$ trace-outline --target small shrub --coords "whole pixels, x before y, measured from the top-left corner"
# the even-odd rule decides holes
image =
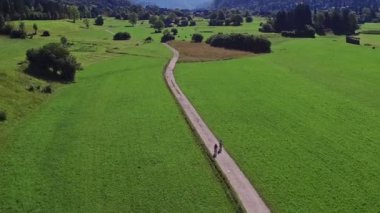
[[[7,117],[5,112],[4,111],[0,111],[0,122],[6,121]]]
[[[270,33],[274,32],[273,26],[271,24],[267,23],[263,24],[261,24],[261,27],[259,29],[260,32],[266,33]]]
[[[25,39],[27,35],[25,31],[21,30],[12,30],[10,34],[10,38],[15,39]]]
[[[154,41],[152,37],[148,36],[150,37],[147,37],[144,41],[144,43],[152,43]]]
[[[41,36],[45,37],[49,37],[50,36],[50,32],[48,31],[44,31]]]
[[[3,28],[0,29],[0,34],[6,35],[10,35],[11,33],[14,29],[14,25],[13,25],[9,23],[8,23],[4,25]]]
[[[251,16],[247,16],[246,19],[247,24],[248,23],[252,23],[253,21],[253,17]]]
[[[298,38],[315,38],[315,34],[316,34],[315,30],[312,26],[308,25],[306,25],[304,29],[292,31],[285,31],[281,32],[281,34],[283,37]]]
[[[295,32],[293,31],[282,31],[281,34],[283,37],[288,37],[292,38],[295,37]]]
[[[180,27],[184,27],[189,26],[189,21],[186,19],[184,19],[180,21],[179,25]]]
[[[190,26],[196,26],[196,21],[192,20],[190,22]]]
[[[357,45],[360,45],[360,38],[351,36],[346,36],[346,43]]]
[[[169,42],[167,41],[175,40],[175,36],[169,33],[167,33],[163,35],[161,39],[161,42],[164,43]]]
[[[193,33],[192,40],[193,42],[197,43],[201,43],[202,42],[204,38],[203,35],[196,33],[194,35]]]
[[[113,40],[128,40],[132,37],[131,36],[128,32],[119,32],[115,34],[113,38]]]
[[[52,86],[50,85],[49,85],[42,87],[41,92],[41,93],[50,94],[53,92]]]
[[[32,92],[34,91],[34,86],[32,85],[28,85],[26,88],[27,91]]]
[[[176,28],[172,28],[171,31],[174,36],[178,34],[178,30]]]
[[[104,23],[104,18],[102,16],[98,16],[95,20],[95,25],[102,26]]]

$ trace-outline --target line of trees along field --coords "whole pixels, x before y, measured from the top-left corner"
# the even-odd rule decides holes
[[[328,11],[318,11],[313,13],[308,5],[299,4],[294,10],[284,11],[280,11],[273,17],[268,19],[267,23],[263,24],[260,29],[261,32],[273,32],[282,33],[283,36],[292,37],[314,37],[315,33],[319,35],[325,35],[327,31],[331,31],[337,35],[350,35],[355,34],[355,32],[359,27],[356,14],[352,11],[346,8],[342,9],[335,9]]]
[[[348,7],[358,12],[365,7],[370,8],[378,8],[380,4],[380,0],[304,0],[300,1],[290,0],[214,0],[214,6],[217,8],[245,8],[257,11],[263,11],[267,12],[279,10],[289,10],[293,8],[298,4],[301,3],[309,5],[314,9],[320,9],[339,8]]]

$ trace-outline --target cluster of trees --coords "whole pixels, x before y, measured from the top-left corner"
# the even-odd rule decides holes
[[[323,35],[325,34],[326,29],[331,29],[335,35],[350,35],[355,34],[355,31],[359,28],[356,14],[348,9],[335,9],[331,11],[319,12],[317,12],[314,16],[314,25],[316,30],[318,34]]]
[[[230,10],[232,11],[226,10],[220,10],[212,13],[209,17],[210,20],[209,23],[210,26],[239,26],[243,23],[245,18],[247,23],[253,22],[253,18],[249,12],[244,13],[246,14],[241,14],[240,10]]]
[[[175,40],[175,37],[174,32],[175,34],[179,33],[174,30],[170,31],[169,30],[165,30],[163,33],[163,35],[161,39],[161,42],[164,43],[168,42],[169,41]]]
[[[229,49],[233,49],[247,51],[257,53],[267,53],[271,52],[271,43],[268,39],[261,37],[257,37],[252,35],[246,34],[223,34],[219,33],[214,35],[207,39],[206,43],[211,45],[212,46],[217,47],[221,47]]]
[[[44,46],[38,49],[29,49],[26,54],[29,63],[28,67],[25,72],[33,76],[44,79],[48,80],[64,82],[74,82],[75,78],[76,71],[80,68],[80,64],[77,62],[75,57],[70,54],[70,53],[62,43],[61,40],[61,44],[55,43],[51,43]]]
[[[324,11],[316,12],[312,13],[311,9],[308,5],[298,4],[295,9],[288,11],[279,11],[274,17],[269,19],[267,23],[262,25],[260,29],[261,32],[273,32],[282,33],[282,35],[292,37],[315,37],[315,32],[321,35],[325,35],[325,31],[331,29],[334,33],[339,35],[346,34],[354,34],[356,29],[358,29],[358,25],[357,18],[354,12],[353,12],[348,9],[335,9],[331,11]]]
[[[38,30],[38,28],[37,24],[33,24],[33,28],[34,32],[29,34],[27,34],[26,27],[24,22],[20,22],[17,28],[12,24],[14,23],[6,23],[4,18],[0,15],[0,34],[7,35],[11,36],[10,37],[10,38],[19,39],[25,39],[28,35],[30,38],[34,38],[32,37],[37,34]]]
[[[155,29],[157,33],[161,32],[163,28],[166,28],[176,26],[181,27],[192,26],[196,26],[196,22],[191,16],[185,17],[178,17],[174,12],[170,13],[166,16],[162,15],[158,16],[157,15],[153,15],[149,17],[149,22],[151,26],[151,27]]]

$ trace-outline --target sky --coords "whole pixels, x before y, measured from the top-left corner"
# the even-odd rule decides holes
[[[204,7],[208,4],[212,2],[214,0],[135,0],[138,2],[145,4],[153,4],[157,5],[161,7],[170,8],[190,9],[193,9],[199,7]]]

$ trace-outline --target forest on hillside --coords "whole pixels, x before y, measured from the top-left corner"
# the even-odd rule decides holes
[[[298,4],[302,3],[310,5],[313,9],[326,9],[334,7],[339,8],[345,7],[349,7],[353,9],[359,10],[365,7],[376,8],[380,5],[380,0],[301,0],[303,1],[297,0],[215,0],[214,5],[215,7],[220,8],[242,7],[247,8],[258,11],[267,12],[278,10],[285,10],[294,8]]]

